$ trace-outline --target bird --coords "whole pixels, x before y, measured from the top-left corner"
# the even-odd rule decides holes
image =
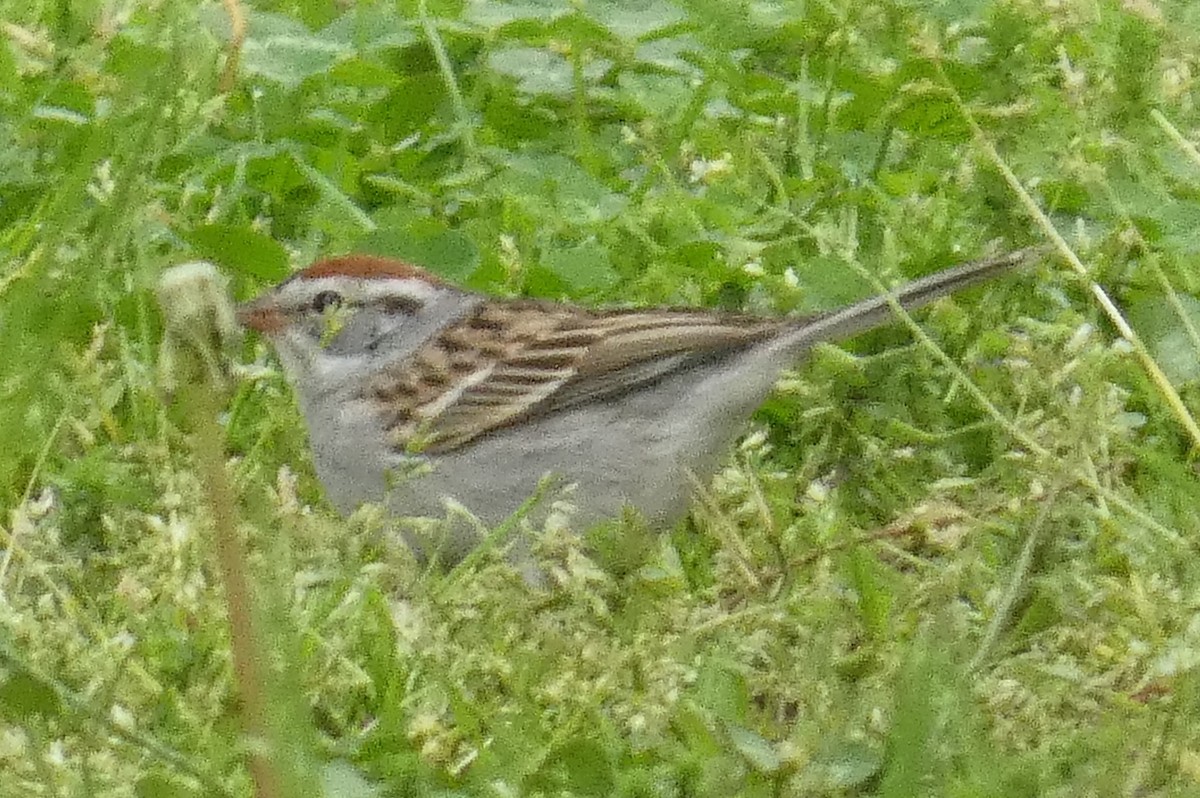
[[[295,393],[307,427],[316,474],[332,504],[344,515],[367,503],[382,504],[393,518],[444,517],[450,501],[468,509],[486,528],[500,524],[524,504],[548,475],[573,485],[571,526],[580,530],[633,508],[652,526],[668,527],[688,512],[696,482],[714,473],[785,370],[797,366],[817,343],[840,340],[891,321],[893,301],[910,311],[957,290],[995,278],[1034,258],[1036,249],[1023,249],[948,268],[879,295],[831,311],[796,317],[771,317],[698,308],[594,309],[566,302],[494,297],[459,287],[408,261],[352,253],[319,260],[236,309],[238,322],[269,340]],[[448,524],[438,539],[405,534],[418,559],[453,566],[478,546],[479,524]],[[509,557],[527,567],[528,542],[515,544]]]

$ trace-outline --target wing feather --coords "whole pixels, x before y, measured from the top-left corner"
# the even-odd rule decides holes
[[[406,447],[420,440],[423,452],[447,452],[514,422],[634,390],[702,359],[737,350],[777,334],[784,322],[698,310],[647,313],[643,311],[593,311],[547,303],[528,302],[483,304],[473,315],[453,325],[403,363],[379,376],[370,391],[394,409],[388,418],[394,443]]]

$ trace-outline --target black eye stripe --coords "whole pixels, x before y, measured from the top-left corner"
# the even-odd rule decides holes
[[[373,306],[380,309],[389,314],[404,315],[414,315],[423,309],[425,303],[420,299],[405,295],[390,295],[373,297],[359,301],[348,301],[339,292],[332,290],[323,290],[314,295],[308,302],[308,308],[319,313],[324,312],[328,308],[348,305],[352,307]]]
[[[414,297],[403,295],[390,295],[376,298],[372,302],[382,308],[385,312],[393,314],[414,315],[424,307],[424,302]]]
[[[325,290],[316,294],[311,301],[311,307],[314,311],[321,312],[330,307],[342,304],[343,300],[342,296],[335,291],[329,290]]]

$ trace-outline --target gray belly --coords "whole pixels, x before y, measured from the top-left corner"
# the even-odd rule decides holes
[[[499,429],[454,452],[432,456],[420,463],[425,473],[413,468],[412,460],[387,451],[374,423],[352,425],[345,414],[325,428],[339,434],[313,435],[316,468],[335,505],[345,513],[365,502],[384,502],[397,517],[445,517],[445,499],[452,498],[470,510],[486,527],[494,527],[519,509],[547,475],[577,486],[569,499],[574,508],[573,526],[580,531],[601,520],[617,517],[628,504],[656,526],[669,526],[687,511],[693,491],[689,471],[703,482],[709,478],[744,427],[745,420],[769,393],[777,375],[779,355],[765,350],[761,359],[745,352],[739,361],[679,373],[647,389],[620,396],[619,405],[596,403],[535,418],[514,427]],[[478,530],[460,522],[451,527],[442,560],[460,560],[478,541]],[[536,523],[548,507],[532,519]]]

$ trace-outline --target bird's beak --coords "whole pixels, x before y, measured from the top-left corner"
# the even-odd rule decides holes
[[[271,335],[282,330],[286,323],[284,315],[271,296],[265,296],[251,301],[239,304],[236,310],[236,318],[239,324],[245,328],[254,330],[265,335]]]

